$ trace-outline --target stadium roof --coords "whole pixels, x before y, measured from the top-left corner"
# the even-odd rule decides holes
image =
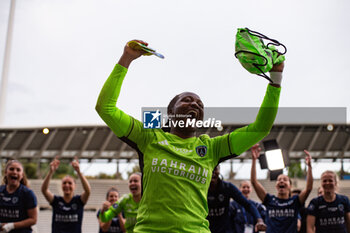
[[[72,159],[76,156],[81,159],[105,159],[109,160],[116,159],[124,159],[129,160],[138,158],[136,152],[116,137],[108,127],[104,126],[74,126],[70,127],[51,127],[48,134],[43,134],[43,128],[6,128],[0,129],[0,154],[1,158],[31,159],[50,159],[58,155],[62,158]],[[314,159],[350,159],[350,125],[323,125],[276,125],[272,128],[271,133],[263,140],[276,139],[280,146],[289,156],[291,160],[304,158],[303,150],[306,149],[310,151]],[[214,128],[206,129],[201,133],[207,133],[212,137],[224,134],[242,126],[243,125],[225,125],[221,131]],[[245,153],[238,158],[243,159],[250,159],[249,153]]]

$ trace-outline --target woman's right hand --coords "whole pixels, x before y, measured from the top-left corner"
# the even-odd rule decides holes
[[[145,53],[147,53],[143,50],[138,50],[131,48],[128,44],[130,41],[125,45],[124,49],[124,53],[123,55],[129,56],[132,60],[136,59]],[[131,40],[145,45],[148,46],[148,43],[141,40]]]
[[[104,202],[103,202],[101,210],[103,212],[107,211],[110,207],[111,205],[111,203],[107,201],[106,201]]]
[[[128,69],[132,61],[138,58],[146,52],[142,50],[137,50],[132,48],[127,45],[130,41],[125,45],[124,50],[124,51],[121,57],[118,62],[118,64]],[[145,42],[141,40],[132,40],[145,45],[148,46],[148,43]]]
[[[309,167],[311,167],[311,164],[312,158],[309,152],[310,151],[304,150],[305,154],[306,154],[305,161],[306,165]]]

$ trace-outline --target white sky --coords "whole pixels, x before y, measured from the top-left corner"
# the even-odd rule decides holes
[[[17,0],[9,72],[9,81],[5,110],[5,119],[1,126],[12,127],[104,124],[95,112],[94,107],[101,87],[121,55],[125,43],[129,40],[137,38],[147,41],[152,48],[165,55],[165,60],[154,57],[142,57],[133,63],[125,80],[118,105],[126,112],[138,118],[141,116],[141,106],[166,106],[172,97],[186,90],[196,92],[201,97],[205,105],[211,107],[258,107],[263,97],[267,81],[244,70],[234,56],[234,42],[237,28],[246,27],[260,32],[285,44],[288,49],[280,105],[284,107],[347,107],[349,116],[350,103],[349,56],[350,1],[346,0],[295,1],[259,0],[241,1],[183,0],[169,1],[159,0],[137,1],[111,0]],[[0,60],[2,65],[4,51],[10,0],[0,0]]]

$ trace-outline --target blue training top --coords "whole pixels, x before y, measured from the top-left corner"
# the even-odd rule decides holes
[[[287,199],[280,199],[275,196],[267,193],[263,203],[266,207],[267,211],[266,221],[267,229],[266,233],[293,233],[297,232],[297,222],[299,210],[302,206],[299,200],[299,195],[296,195]]]
[[[70,202],[68,203],[65,202],[62,196],[57,196],[55,195],[51,205],[53,209],[52,222],[52,233],[81,233],[82,222],[83,214],[83,210],[84,204],[81,200],[81,196],[79,195],[74,196]]]
[[[35,195],[32,190],[21,184],[20,184],[19,188],[14,192],[10,194],[6,189],[6,185],[0,185],[0,222],[6,222],[4,223],[13,222],[18,222],[24,220],[28,218],[27,210],[35,208],[37,205],[37,199]],[[31,233],[32,231],[31,227],[26,227],[28,228],[14,229],[10,233]]]
[[[345,218],[345,215],[350,212],[350,204],[349,199],[347,196],[336,194],[336,199],[332,202],[326,202],[322,196],[317,197],[312,199],[308,207],[308,215],[315,216],[315,223],[316,233],[329,233],[333,232],[342,233],[347,233]]]
[[[209,227],[212,233],[232,233],[230,218],[229,214],[230,198],[232,198],[243,206],[256,218],[261,218],[261,217],[256,208],[255,205],[248,201],[243,195],[238,188],[231,183],[223,181],[222,182],[219,178],[216,190],[212,191],[209,189],[207,198],[208,202],[208,206],[209,212],[207,219],[209,220]]]

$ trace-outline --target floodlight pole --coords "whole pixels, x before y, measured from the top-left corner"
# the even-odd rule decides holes
[[[341,158],[341,163],[340,176],[341,181],[344,177],[344,166],[343,155]]]
[[[15,10],[16,0],[11,0],[7,31],[5,48],[4,57],[3,61],[1,78],[0,91],[0,126],[3,125],[4,121],[4,117],[6,104],[6,96],[7,92],[8,78],[10,62],[11,49],[14,20]]]
[[[116,162],[116,173],[115,173],[117,180],[119,177],[118,178],[119,175],[119,169],[120,171],[119,166],[119,159],[117,159]]]
[[[234,178],[233,167],[233,159],[230,159],[230,168],[229,179],[233,179]]]

